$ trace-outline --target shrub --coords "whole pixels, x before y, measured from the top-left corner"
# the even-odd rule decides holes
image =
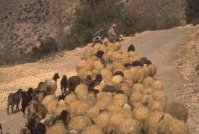
[[[40,46],[38,47],[36,46],[32,48],[31,58],[36,59],[38,59],[44,56],[45,55],[50,54],[54,52],[57,52],[58,51],[58,47],[57,47],[55,39],[51,38],[47,38],[46,40],[42,41]]]

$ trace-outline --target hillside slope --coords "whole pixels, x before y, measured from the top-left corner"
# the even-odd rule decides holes
[[[10,52],[18,50],[19,52],[28,50],[32,48],[32,46],[39,45],[39,41],[47,37],[56,37],[60,29],[60,24],[64,33],[69,34],[70,32],[70,27],[73,23],[75,19],[75,15],[74,14],[79,5],[78,2],[79,0],[27,0],[0,0],[0,28],[1,26],[0,33],[0,53],[6,52]],[[130,11],[136,11],[140,17],[144,21],[148,21],[149,24],[151,20],[152,21],[160,21],[160,24],[164,22],[165,16],[173,16],[179,19],[183,22],[185,19],[185,0],[171,0],[173,1],[167,0],[126,0],[126,5]]]

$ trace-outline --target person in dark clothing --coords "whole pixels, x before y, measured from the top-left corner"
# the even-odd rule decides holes
[[[102,28],[100,29],[99,30],[95,32],[93,39],[93,45],[91,46],[93,46],[97,43],[102,43],[103,45],[103,34],[102,34],[104,30]]]

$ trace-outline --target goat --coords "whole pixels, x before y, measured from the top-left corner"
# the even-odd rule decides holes
[[[30,102],[33,98],[33,88],[29,88],[27,92],[25,91],[23,91],[21,96],[22,98],[21,106],[22,110],[22,111],[25,115],[25,110],[27,106],[28,106]]]
[[[0,122],[0,133],[3,134],[2,130],[2,126]]]
[[[67,84],[68,84],[67,81],[67,77],[68,76],[64,75],[63,76],[60,83],[61,87],[62,95],[66,94]]]
[[[15,112],[19,111],[19,106],[21,99],[22,89],[19,89],[18,91],[14,93],[10,93],[8,96],[7,103],[7,114],[9,114],[9,108],[11,105],[11,109],[13,113],[14,111],[14,109],[13,109],[16,104],[16,107]]]
[[[79,76],[71,76],[68,80],[68,88],[69,92],[73,92],[77,86],[78,85],[80,84],[82,80],[81,79]]]

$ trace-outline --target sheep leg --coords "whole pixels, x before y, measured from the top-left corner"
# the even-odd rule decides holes
[[[19,104],[16,104],[16,108],[15,111],[19,111]]]
[[[7,108],[7,113],[9,116],[9,109],[10,105],[8,105]]]
[[[13,114],[14,112],[14,105],[11,105],[11,108]]]

